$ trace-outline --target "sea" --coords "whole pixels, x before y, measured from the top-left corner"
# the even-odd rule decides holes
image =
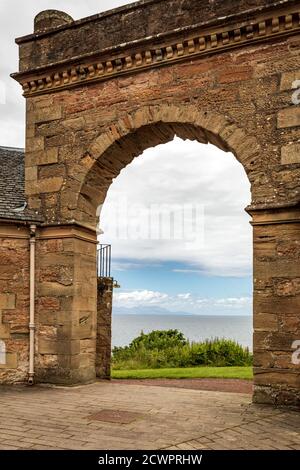
[[[239,316],[235,315],[217,316],[189,315],[149,315],[127,314],[114,314],[112,322],[112,345],[118,347],[127,345],[142,332],[148,333],[154,330],[161,330],[176,329],[180,331],[192,342],[199,342],[207,339],[220,338],[232,339],[252,351],[252,347],[253,321],[252,316]]]

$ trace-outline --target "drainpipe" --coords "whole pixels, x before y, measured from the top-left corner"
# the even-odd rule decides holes
[[[31,225],[30,228],[30,311],[29,330],[30,334],[29,341],[29,373],[28,384],[33,386],[34,380],[34,367],[35,345],[35,257],[36,235],[36,225]]]

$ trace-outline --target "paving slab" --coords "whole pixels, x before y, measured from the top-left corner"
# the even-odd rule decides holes
[[[300,412],[252,404],[250,394],[187,389],[172,387],[161,387],[115,382],[99,382],[89,385],[74,387],[35,386],[31,387],[0,387],[0,449],[90,449],[103,450],[190,449],[300,449]]]

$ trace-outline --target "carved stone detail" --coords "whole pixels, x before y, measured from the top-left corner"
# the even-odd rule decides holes
[[[101,61],[99,57],[94,62],[82,64],[53,72],[49,74],[28,79],[23,78],[21,73],[19,80],[23,86],[24,96],[45,93],[54,89],[60,89],[92,81],[106,80],[112,77],[146,68],[153,67],[167,63],[207,54],[219,53],[222,48],[227,49],[253,41],[263,40],[280,35],[285,35],[300,29],[300,13],[297,12],[283,16],[268,18],[255,23],[244,24],[236,28],[213,32],[184,39],[180,42],[168,44],[158,47],[153,50],[145,49],[130,55],[125,54]]]

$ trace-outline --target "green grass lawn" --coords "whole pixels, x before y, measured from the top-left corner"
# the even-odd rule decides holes
[[[168,378],[172,379],[197,378],[229,378],[246,379],[251,380],[253,377],[253,372],[252,367],[242,366],[244,367],[236,367],[204,367],[182,368],[149,369],[137,370],[112,370],[112,378],[119,379],[151,379]]]

